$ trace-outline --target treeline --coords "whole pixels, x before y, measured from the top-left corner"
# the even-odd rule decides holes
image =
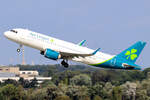
[[[135,71],[119,70],[103,69],[91,67],[89,67],[82,65],[73,65],[69,67],[71,68],[66,69],[59,65],[38,65],[32,66],[28,65],[26,66],[16,65],[19,66],[21,70],[38,70],[42,76],[51,76],[53,80],[49,81],[45,81],[41,84],[37,85],[36,80],[37,79],[34,79],[33,84],[27,85],[29,87],[25,87],[25,80],[21,79],[17,82],[8,82],[1,83],[0,94],[0,100],[150,100],[150,68],[148,68],[142,71]]]

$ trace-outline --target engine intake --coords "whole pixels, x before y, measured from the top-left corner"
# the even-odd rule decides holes
[[[46,49],[44,53],[44,56],[47,58],[54,60],[60,59],[61,57],[60,53],[50,49]]]

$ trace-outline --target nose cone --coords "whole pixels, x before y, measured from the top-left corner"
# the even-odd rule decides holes
[[[8,38],[10,33],[7,31],[5,33],[4,31],[4,36]]]

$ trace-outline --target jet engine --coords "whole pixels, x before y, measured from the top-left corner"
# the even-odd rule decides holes
[[[47,58],[54,60],[60,59],[61,57],[60,53],[50,49],[46,49],[44,53],[44,56]]]

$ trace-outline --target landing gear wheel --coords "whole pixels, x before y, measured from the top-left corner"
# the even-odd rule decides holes
[[[20,44],[18,49],[17,50],[18,54],[21,50],[21,49],[23,46],[24,45]]]
[[[17,52],[20,52],[20,49],[17,49]]]
[[[66,68],[70,67],[69,66],[67,62],[64,66]]]
[[[66,68],[70,67],[69,66],[69,64],[64,60],[60,63]]]

